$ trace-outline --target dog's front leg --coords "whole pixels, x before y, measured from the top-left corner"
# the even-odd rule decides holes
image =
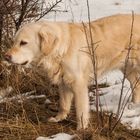
[[[49,118],[49,120],[47,121],[52,122],[58,122],[63,120],[66,119],[67,116],[70,111],[71,103],[73,98],[73,94],[71,90],[66,86],[65,85],[61,85],[60,87],[59,85],[59,93],[60,97],[59,102],[59,110],[57,115],[55,116],[57,117],[53,117]]]
[[[81,78],[79,78],[79,79],[75,81],[73,85],[74,97],[76,111],[77,121],[78,125],[77,123],[77,129],[83,129],[87,128],[89,120],[89,105],[88,90],[87,82],[85,82],[85,79]]]

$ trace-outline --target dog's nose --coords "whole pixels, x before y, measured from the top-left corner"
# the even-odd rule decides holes
[[[8,54],[5,54],[4,57],[6,61],[11,62],[12,56]]]

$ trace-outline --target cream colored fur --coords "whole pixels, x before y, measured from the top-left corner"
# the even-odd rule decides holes
[[[74,96],[77,120],[78,125],[77,128],[85,128],[88,126],[89,116],[89,110],[88,87],[91,79],[91,75],[93,75],[93,67],[90,55],[87,43],[87,38],[90,42],[90,37],[88,23],[85,23],[86,29],[86,33],[82,23],[75,23],[53,22],[42,21],[34,23],[28,24],[24,26],[20,29],[16,35],[13,47],[6,53],[12,56],[11,63],[22,64],[26,62],[30,63],[34,61],[37,65],[42,65],[46,71],[52,83],[59,84],[60,90],[60,108],[58,113],[56,117],[49,118],[49,121],[57,122],[66,118],[70,110],[71,102]],[[91,22],[91,28],[93,40],[93,43],[99,42],[95,45],[96,49],[95,53],[97,60],[97,76],[99,77],[106,72],[116,69],[123,71],[126,57],[128,52],[131,30],[132,16],[130,15],[117,15],[104,18]],[[131,84],[132,89],[133,88],[137,79],[139,78],[140,68],[140,16],[135,14],[134,20],[134,24],[132,42],[133,49],[130,52],[130,58],[127,67],[127,77]],[[138,103],[140,102],[140,88],[139,83],[135,88],[133,92],[133,102]],[[28,43],[24,45],[21,45],[21,40]]]

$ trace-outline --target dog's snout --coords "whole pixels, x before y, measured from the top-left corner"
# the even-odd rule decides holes
[[[11,62],[12,56],[9,54],[5,54],[4,57],[6,61]]]

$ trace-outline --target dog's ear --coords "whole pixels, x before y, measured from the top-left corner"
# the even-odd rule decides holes
[[[43,54],[48,55],[55,47],[57,43],[57,39],[58,40],[56,35],[49,29],[46,29],[48,28],[44,26],[44,27],[41,28],[39,32],[40,42],[40,48]]]

